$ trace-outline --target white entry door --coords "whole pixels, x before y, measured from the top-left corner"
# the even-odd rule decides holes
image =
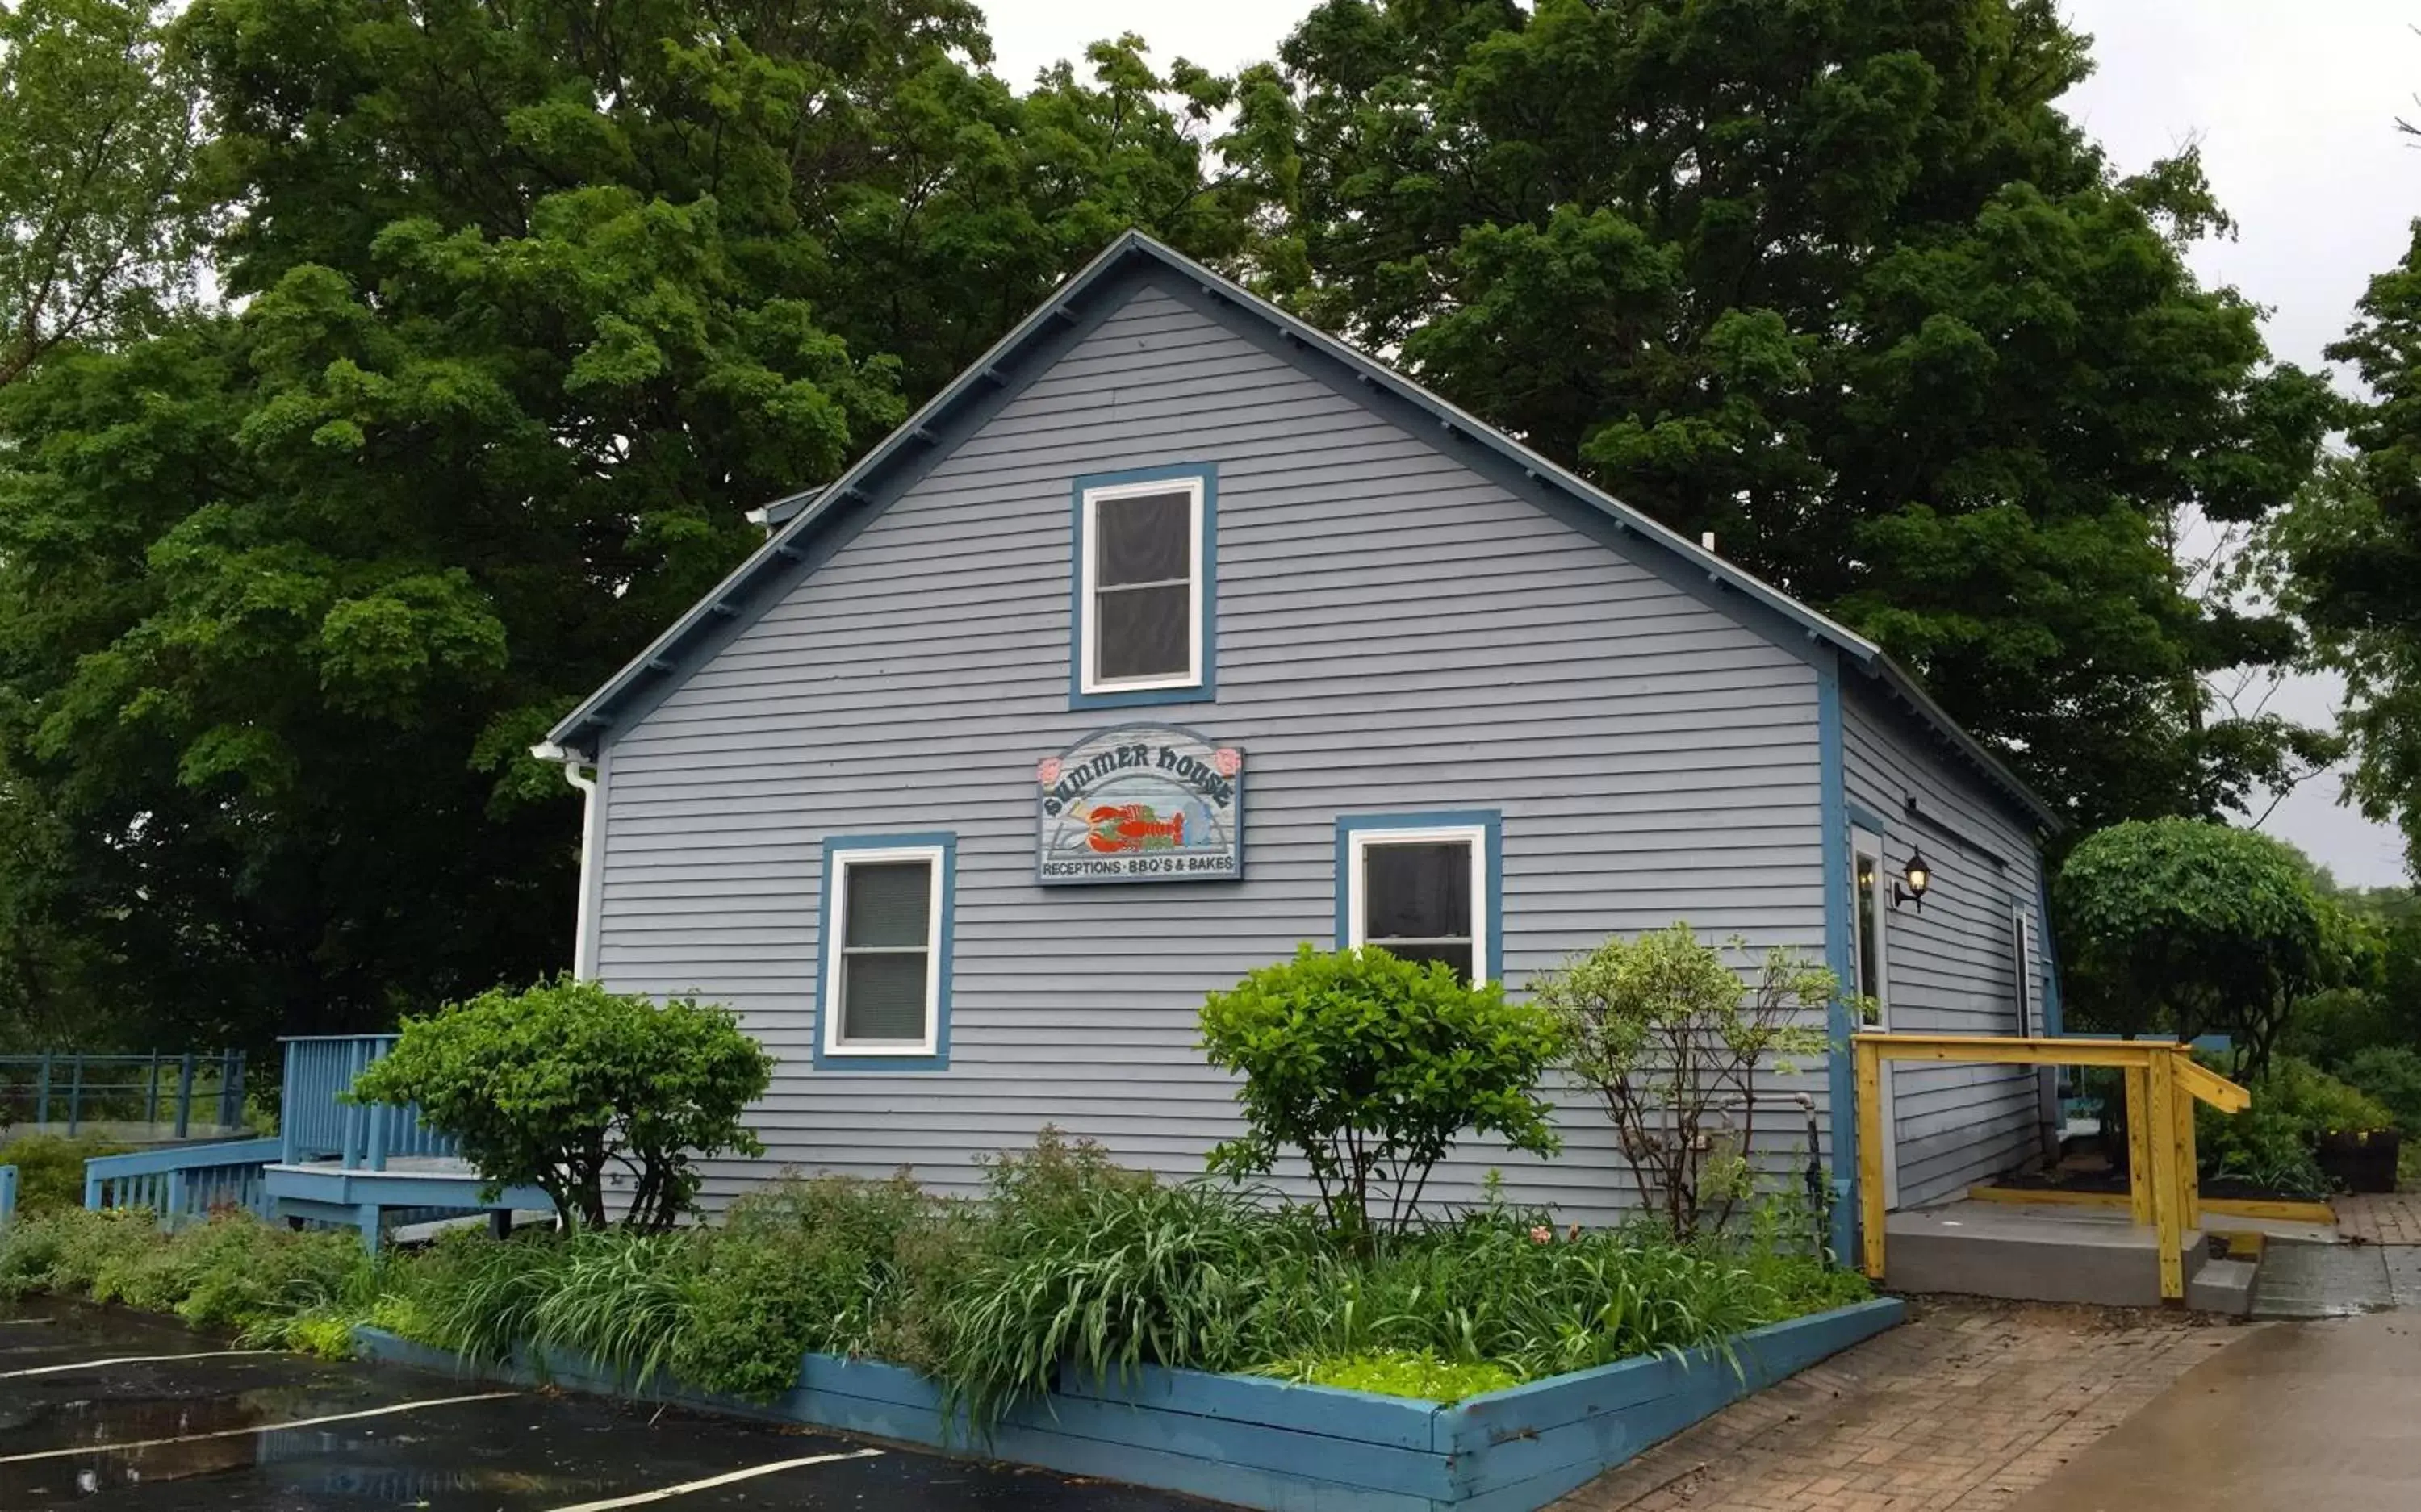
[[[1889,911],[1881,835],[1862,828],[1851,829],[1854,990],[1879,1005],[1879,1019],[1866,1028],[1885,1032],[1892,1029],[1887,959],[1887,922]],[[1899,1199],[1898,1156],[1893,1101],[1897,1064],[1886,1059],[1880,1067],[1882,1155],[1886,1209],[1897,1208]]]

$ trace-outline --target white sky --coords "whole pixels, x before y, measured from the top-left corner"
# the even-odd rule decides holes
[[[2068,0],[2070,21],[2094,38],[2099,72],[2064,102],[2126,171],[2197,141],[2219,199],[2241,225],[2237,241],[2202,245],[2192,259],[2206,282],[2233,284],[2264,307],[2271,346],[2283,360],[2322,366],[2320,349],[2342,333],[2368,276],[2398,259],[2421,203],[2421,154],[2394,130],[2397,116],[2421,122],[2420,0]],[[1180,55],[1221,72],[1266,55],[1309,7],[1305,0],[1228,0],[1217,5],[1153,0],[992,0],[986,5],[1002,76],[1022,86],[1053,59],[1076,56],[1088,41],[1130,30],[1143,34],[1161,62]],[[2283,801],[2265,827],[2299,844],[2348,883],[2379,884],[2404,881],[2400,845],[2394,832],[2336,804],[2336,780],[2324,774]],[[2337,690],[2323,679],[2295,678],[2270,706],[2302,719],[2326,719]]]

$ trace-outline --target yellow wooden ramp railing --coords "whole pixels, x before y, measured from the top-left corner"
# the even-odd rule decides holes
[[[1884,1061],[1903,1061],[2114,1067],[2124,1071],[2130,1161],[2130,1207],[2133,1222],[2158,1228],[2163,1298],[2183,1300],[2182,1235],[2200,1222],[2193,1104],[2199,1099],[2231,1115],[2250,1106],[2249,1091],[2195,1063],[2188,1046],[2172,1042],[2076,1037],[2010,1037],[1863,1032],[1852,1037],[1857,1110],[1863,1271],[1877,1282],[1884,1278],[1885,1221],[1881,1087]]]

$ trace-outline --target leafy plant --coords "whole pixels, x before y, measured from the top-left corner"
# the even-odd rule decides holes
[[[1499,1135],[1510,1148],[1546,1157],[1560,1146],[1548,1119],[1553,1108],[1533,1090],[1559,1049],[1555,1023],[1536,1006],[1508,1002],[1498,983],[1465,984],[1444,962],[1409,962],[1373,946],[1320,954],[1305,943],[1291,960],[1256,970],[1233,990],[1210,993],[1200,1013],[1201,1043],[1212,1066],[1243,1075],[1237,1092],[1247,1131],[1210,1152],[1211,1170],[1240,1177],[1270,1172],[1285,1149],[1303,1154],[1332,1227],[1360,1246],[1414,1220],[1433,1167],[1465,1131]]]
[[[2266,1190],[2298,1197],[2325,1196],[2330,1186],[2316,1159],[2318,1142],[2328,1133],[2393,1128],[2396,1115],[2379,1101],[2298,1057],[2278,1056],[2265,1075],[2251,1082],[2252,1103],[2245,1111],[2229,1116],[2198,1102],[2195,1109],[2198,1166],[2206,1177],[2234,1177]]]
[[[1757,1078],[1767,1070],[1788,1074],[1795,1057],[1823,1052],[1825,1031],[1802,1016],[1821,1013],[1840,986],[1833,974],[1775,948],[1755,962],[1745,982],[1715,947],[1700,943],[1686,923],[1628,942],[1614,938],[1534,982],[1533,998],[1562,1022],[1566,1066],[1603,1099],[1644,1207],[1660,1215],[1674,1237],[1688,1240],[1705,1226],[1720,1227],[1752,1188]],[[1744,957],[1745,944],[1735,938],[1729,949]]]
[[[2395,1127],[2410,1141],[2421,1141],[2421,1051],[2409,1046],[2376,1045],[2358,1051],[2346,1060],[2341,1070],[2342,1080],[2388,1112]]]
[[[1265,1370],[1267,1374],[1313,1384],[1446,1403],[1519,1384],[1519,1377],[1507,1367],[1492,1362],[1443,1361],[1433,1351],[1422,1350],[1383,1350],[1346,1358],[1280,1362]]]
[[[53,1134],[27,1134],[0,1146],[0,1163],[16,1165],[19,1174],[18,1206],[21,1216],[83,1205],[85,1185],[85,1160],[118,1153],[125,1147],[89,1135],[73,1139]]]
[[[740,1121],[745,1107],[767,1089],[773,1062],[725,1011],[681,997],[658,1005],[642,996],[617,994],[567,974],[518,993],[497,989],[431,1017],[407,1020],[395,1049],[358,1076],[347,1096],[358,1102],[417,1103],[426,1125],[459,1138],[463,1154],[487,1180],[489,1197],[507,1185],[540,1187],[570,1223],[596,1228],[608,1223],[606,1176],[617,1169],[630,1179],[624,1223],[633,1228],[661,1231],[695,1208],[696,1159],[726,1152],[758,1155],[763,1147]]]
[[[795,1385],[803,1353],[856,1353],[868,1348],[879,1323],[896,1305],[900,1272],[896,1255],[905,1233],[928,1220],[931,1202],[905,1177],[883,1184],[826,1177],[810,1181],[784,1180],[735,1203],[723,1226],[703,1238],[703,1261],[689,1293],[670,1364],[680,1380],[706,1389],[753,1398],[769,1398]]]

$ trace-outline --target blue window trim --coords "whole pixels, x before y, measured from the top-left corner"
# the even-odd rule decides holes
[[[1485,854],[1482,860],[1486,888],[1485,951],[1489,980],[1506,980],[1503,920],[1503,818],[1499,809],[1339,816],[1335,822],[1333,883],[1335,898],[1335,947],[1343,950],[1351,943],[1351,888],[1353,840],[1357,834],[1377,832],[1454,827],[1474,828],[1483,831]]]
[[[1854,1071],[1850,1040],[1858,1028],[1846,998],[1855,979],[1851,887],[1851,828],[1869,827],[1881,837],[1881,823],[1864,824],[1872,816],[1848,800],[1838,658],[1819,664],[1816,690],[1819,733],[1820,860],[1823,869],[1826,960],[1839,986],[1827,1010],[1827,1096],[1831,1141],[1830,1242],[1836,1263],[1848,1264],[1859,1251],[1858,1130]]]
[[[813,1065],[819,1071],[881,1073],[942,1071],[948,1068],[954,949],[956,835],[946,831],[828,837],[823,844],[823,869],[820,901],[814,1013],[811,1021]],[[936,990],[934,1052],[888,1055],[827,1055],[825,1045],[826,988],[830,980],[833,885],[840,857],[850,852],[913,848],[940,850],[942,910],[937,936],[938,983]]]
[[[1198,461],[1083,475],[1073,478],[1070,488],[1069,663],[1069,706],[1071,710],[1117,709],[1208,702],[1216,700],[1217,619],[1217,464]],[[1083,655],[1085,498],[1089,490],[1127,484],[1180,480],[1198,481],[1202,491],[1202,532],[1197,546],[1202,575],[1200,622],[1201,662],[1199,682],[1182,687],[1093,693],[1084,691]]]

